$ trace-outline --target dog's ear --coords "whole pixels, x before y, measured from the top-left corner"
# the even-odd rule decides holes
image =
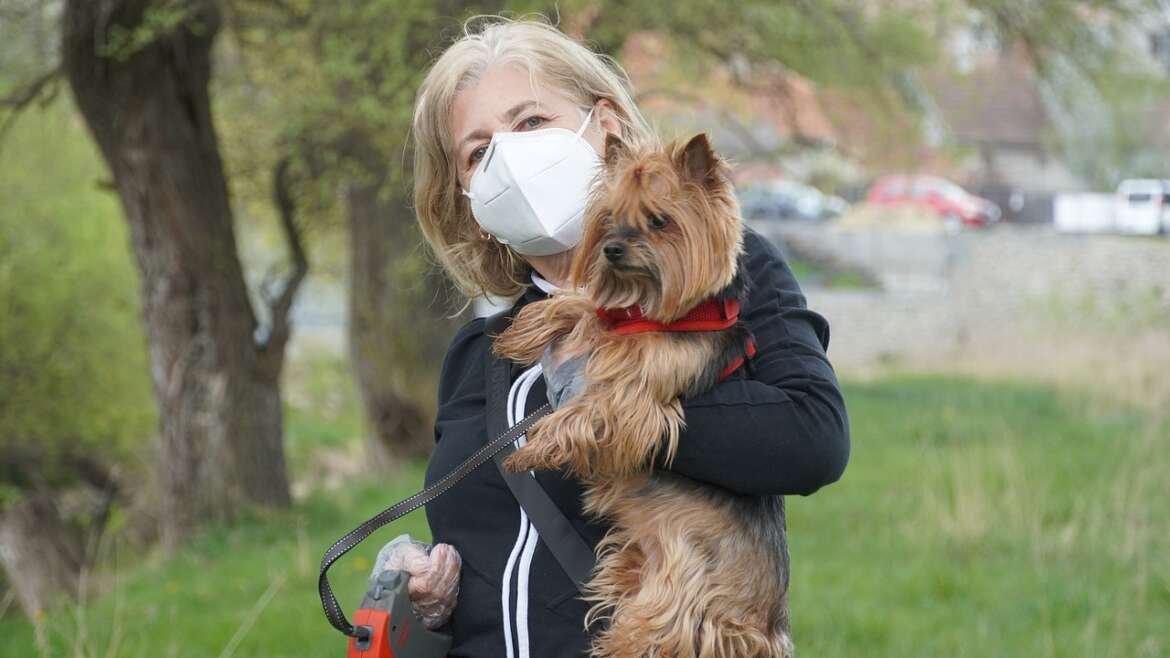
[[[607,133],[605,142],[604,155],[605,166],[612,167],[626,150],[626,145],[619,136],[613,133]]]
[[[717,182],[717,176],[718,158],[711,147],[707,137],[706,133],[699,133],[692,138],[681,151],[678,157],[678,165],[685,177],[706,188],[712,188]]]

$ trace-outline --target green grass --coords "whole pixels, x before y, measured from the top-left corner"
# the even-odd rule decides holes
[[[823,272],[807,261],[801,260],[794,257],[788,257],[787,262],[797,279],[803,281],[812,277],[820,276]]]
[[[811,285],[822,285],[829,288],[846,289],[859,289],[873,287],[872,282],[868,281],[865,276],[858,272],[852,271],[840,271],[823,268],[811,262],[790,255],[786,261],[797,279],[805,288]]]
[[[809,498],[788,498],[792,566],[791,602],[798,655],[831,657],[1133,657],[1170,655],[1170,432],[1133,410],[1071,393],[1012,382],[982,382],[942,376],[900,376],[846,386],[853,431],[853,454],[844,479]],[[232,656],[287,657],[342,655],[343,639],[325,624],[315,593],[316,566],[323,549],[348,529],[416,487],[422,472],[416,469],[390,482],[361,484],[346,491],[316,494],[287,513],[246,516],[232,528],[212,528],[172,561],[125,556],[118,563],[119,584],[113,592],[84,609],[87,655],[217,657],[246,629]],[[377,546],[402,531],[425,535],[423,519],[419,516],[384,530],[333,569],[340,600],[353,610]],[[11,619],[0,622],[0,656],[37,656],[31,626]],[[77,635],[79,609],[56,615],[49,656],[74,655],[68,637]],[[246,619],[275,581],[280,587],[251,627]],[[116,652],[105,652],[115,628],[121,633]]]
[[[354,447],[364,432],[363,412],[356,384],[348,363],[343,356],[329,353],[311,352],[290,360],[284,374],[283,388],[285,403],[284,407],[286,423],[285,443],[287,460],[291,471],[302,475],[310,472],[321,448],[344,450]]]
[[[940,377],[907,377],[848,387],[854,442],[851,464],[843,481],[808,499],[789,499],[794,633],[800,656],[1003,656],[1164,656],[1170,654],[1170,446],[1166,427],[1155,427],[1133,412],[1039,387],[1009,383],[980,383]]]
[[[51,617],[47,656],[74,656],[74,641],[81,636],[88,656],[215,658],[222,656],[238,633],[246,633],[231,655],[239,657],[295,657],[345,655],[343,638],[329,626],[322,613],[315,586],[321,553],[340,536],[385,507],[412,493],[421,480],[421,469],[416,467],[389,482],[361,484],[350,489],[312,497],[286,513],[246,514],[232,527],[211,528],[170,561],[151,556],[115,556],[118,583],[114,591],[87,607],[63,610]],[[331,584],[350,615],[359,600],[376,551],[386,541],[401,533],[430,537],[421,509],[378,533],[331,569]],[[38,657],[33,630],[28,624],[11,619],[0,622],[0,657]],[[266,590],[275,589],[265,606]],[[258,614],[251,625],[248,616]]]

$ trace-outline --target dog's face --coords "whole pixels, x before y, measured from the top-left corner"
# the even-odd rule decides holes
[[[633,149],[611,135],[606,142],[605,177],[595,189],[586,212],[586,228],[574,259],[571,277],[575,285],[584,285],[599,309],[640,305],[646,318],[669,323],[732,282],[742,245],[740,212],[724,164],[713,152],[704,133],[685,143],[675,142],[661,150]]]

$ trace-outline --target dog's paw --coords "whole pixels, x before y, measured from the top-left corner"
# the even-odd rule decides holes
[[[528,363],[534,360],[539,355],[529,337],[525,334],[523,325],[514,322],[510,327],[494,338],[492,345],[493,352],[500,358],[521,363]]]
[[[535,451],[530,450],[531,446],[524,446],[504,459],[504,466],[510,473],[522,473],[525,471],[544,471],[544,459],[538,456]]]
[[[505,467],[514,472],[529,470],[555,470],[563,468],[578,476],[588,475],[591,451],[593,443],[592,433],[585,431],[588,426],[588,413],[578,405],[571,404],[561,408],[534,424],[527,434],[528,442],[505,460]]]
[[[580,403],[575,399],[559,409],[555,414],[543,419],[532,428],[533,432],[529,437],[535,437],[536,442],[543,444],[551,462],[578,477],[589,477],[592,473],[597,444],[596,439],[595,406],[588,403]]]
[[[552,456],[548,454],[546,450],[541,450],[541,445],[534,443],[529,443],[506,458],[503,463],[504,467],[511,472],[518,473],[533,470],[553,470],[561,466],[553,461]]]

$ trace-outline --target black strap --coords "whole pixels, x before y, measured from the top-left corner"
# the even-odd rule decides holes
[[[549,413],[551,407],[547,404],[535,410],[518,423],[500,434],[495,440],[479,449],[466,460],[441,479],[423,490],[391,506],[342,537],[327,550],[321,563],[318,586],[323,609],[331,625],[346,635],[361,639],[370,632],[366,628],[353,626],[344,615],[330,586],[326,574],[331,565],[376,530],[427,504],[445,493],[470,473],[519,438],[538,420]]]
[[[582,593],[595,565],[595,556],[593,551],[533,476],[527,473],[513,473],[503,467],[503,460],[516,449],[510,444],[495,455],[494,460],[503,478],[544,542],[564,571]],[[496,434],[507,430],[506,404],[511,382],[509,361],[494,357],[490,347],[485,353],[486,415],[489,434]],[[488,318],[485,328],[489,340],[507,327],[511,319],[504,311]]]

